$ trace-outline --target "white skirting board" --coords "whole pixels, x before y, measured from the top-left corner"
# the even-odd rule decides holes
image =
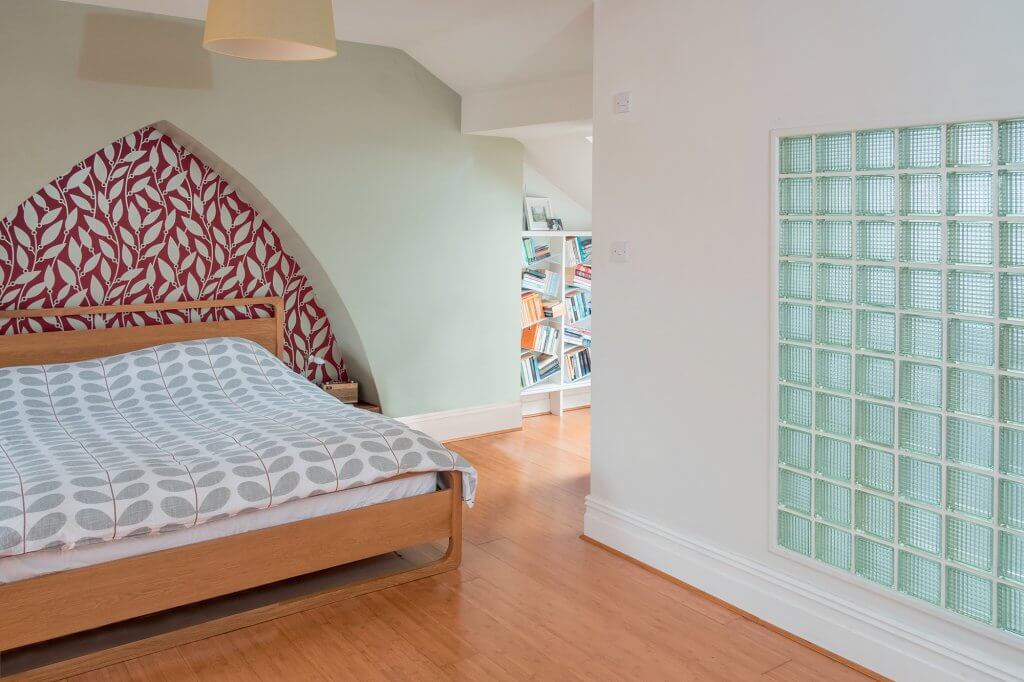
[[[969,650],[959,641],[950,641],[929,635],[862,606],[819,590],[755,561],[715,547],[702,540],[685,537],[644,518],[588,497],[584,521],[585,535],[717,597],[787,631],[883,675],[899,680],[1024,680],[1024,655],[1008,650],[998,652]]]
[[[522,416],[526,417],[558,412],[553,402],[559,399],[558,392],[553,392],[522,396]],[[591,403],[591,391],[589,387],[561,390],[561,410],[567,410],[588,407]]]
[[[517,429],[522,427],[521,405],[517,400],[513,402],[457,409],[419,415],[395,418],[411,428],[424,432],[434,439],[441,441],[460,439],[496,432]]]

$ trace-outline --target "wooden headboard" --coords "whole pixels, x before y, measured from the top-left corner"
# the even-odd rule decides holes
[[[113,355],[171,342],[220,337],[241,337],[262,345],[280,358],[284,359],[284,303],[280,296],[242,299],[98,306],[88,307],[0,311],[0,319],[15,318],[47,318],[109,314],[172,311],[233,307],[264,306],[272,308],[272,317],[173,324],[148,324],[140,326],[0,335],[0,367],[72,362]]]

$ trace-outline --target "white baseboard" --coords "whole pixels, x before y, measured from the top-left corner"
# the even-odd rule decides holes
[[[521,428],[522,424],[521,406],[518,401],[508,403],[471,407],[395,418],[409,427],[423,432],[436,440],[443,441],[467,438],[485,434]]]
[[[588,497],[584,521],[585,535],[717,597],[787,631],[883,675],[899,680],[1020,680],[1024,674],[1024,660],[1019,652],[967,650],[962,641],[940,638],[789,577],[765,565],[674,532],[644,518]]]
[[[553,412],[552,400],[557,398],[556,393],[541,393],[522,397],[522,415],[525,417],[546,414]],[[583,388],[567,389],[561,392],[562,410],[568,410],[591,406],[591,390],[588,386]]]

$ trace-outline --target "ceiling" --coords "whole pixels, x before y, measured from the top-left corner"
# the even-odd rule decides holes
[[[337,37],[342,40],[401,48],[461,95],[591,73],[592,68],[593,0],[333,0]],[[197,19],[205,18],[206,0],[66,0],[73,2]]]

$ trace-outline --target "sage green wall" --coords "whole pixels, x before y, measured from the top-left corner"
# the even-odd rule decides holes
[[[45,0],[5,0],[0,3],[0,215],[6,214],[41,186],[108,142],[142,126],[164,120],[193,138],[248,181],[284,219],[278,227],[287,248],[302,262],[331,318],[350,369],[390,415],[401,416],[517,400],[518,266],[513,240],[521,222],[522,150],[517,141],[460,135],[460,97],[400,50],[340,42],[338,58],[321,62],[284,64],[240,61],[201,50],[202,23]]]

